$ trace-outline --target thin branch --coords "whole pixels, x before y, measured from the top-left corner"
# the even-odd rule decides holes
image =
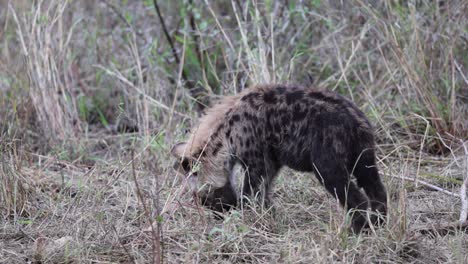
[[[195,82],[190,80],[189,79],[186,70],[183,64],[184,62],[183,57],[181,61],[178,55],[176,50],[175,45],[170,35],[161,12],[159,5],[157,0],[153,0],[153,2],[157,15],[166,39],[169,44],[172,51],[173,56],[176,62],[181,68],[181,74],[182,78],[181,79],[187,83],[186,85],[191,95],[192,96],[197,99],[197,95],[201,94],[196,91]],[[198,107],[201,110],[205,108],[205,105],[198,100],[195,100]],[[196,45],[200,45],[197,42]]]
[[[424,136],[421,143],[419,152],[419,156],[417,170],[414,178],[415,180],[416,186],[417,188],[418,182],[418,178],[420,171],[422,154],[424,147],[425,142],[429,131],[430,126],[430,122],[424,117],[416,114],[413,114],[417,117],[420,118],[426,122],[426,127],[425,131]]]
[[[201,64],[203,64],[200,45],[199,40],[198,31],[196,25],[195,17],[194,13],[194,9],[193,0],[189,0],[190,10],[189,15],[190,13],[189,18],[190,25],[192,32],[192,37],[195,47],[195,52],[196,54],[202,70],[204,69],[203,65]]]
[[[468,150],[466,144],[462,140],[462,145],[464,149],[465,157],[465,163],[464,161],[465,167],[465,173],[463,183],[461,186],[460,190],[460,194],[461,204],[462,204],[461,209],[459,221],[461,223],[467,221],[468,217],[468,199],[467,195],[468,175]]]
[[[135,151],[133,147],[131,152],[132,158],[131,163],[132,167],[132,174],[135,185],[136,191],[137,196],[141,203],[146,217],[150,223],[153,239],[153,263],[161,263],[160,238],[159,233],[156,233],[156,231],[153,226],[152,222],[152,218],[146,205],[146,202],[144,198],[143,194],[141,190],[136,176],[135,161]],[[159,229],[159,224],[158,227]]]
[[[131,253],[130,253],[128,249],[123,242],[116,229],[114,225],[111,225],[111,227],[115,234],[120,245],[123,249],[131,261],[132,263],[136,264],[136,262],[134,258]]]
[[[448,195],[456,197],[460,197],[460,195],[449,191],[437,186],[422,180],[411,178],[403,176],[394,175],[390,174],[385,174],[388,176],[392,177],[406,180],[411,181],[417,183],[434,190],[439,191]]]
[[[417,228],[417,229],[413,231],[424,235],[438,236],[442,236],[455,233],[457,231],[461,231],[467,233],[468,233],[468,221],[464,221],[466,222],[457,222],[444,225],[434,226],[429,227]]]
[[[170,35],[167,29],[167,27],[160,11],[159,4],[158,6],[157,0],[153,0],[154,6],[156,11],[163,30],[165,36],[172,50],[173,55],[175,60],[177,64],[180,64],[180,60],[178,56],[177,51]]]
[[[176,50],[175,45],[170,35],[166,25],[163,17],[161,13],[159,5],[157,0],[153,0],[154,6],[160,22],[162,29],[164,33],[165,37],[169,44],[174,58],[177,64],[180,65],[181,61],[177,53],[177,48]],[[185,71],[186,70],[182,70],[182,77],[184,81],[188,81],[187,75]]]

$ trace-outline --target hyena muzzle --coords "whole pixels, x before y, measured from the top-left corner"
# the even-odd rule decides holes
[[[298,171],[313,172],[321,183],[331,195],[337,198],[341,205],[353,211],[352,228],[356,233],[368,225],[365,211],[369,205],[373,212],[370,218],[373,224],[379,224],[386,214],[387,196],[376,166],[373,128],[363,113],[349,100],[333,92],[291,85],[265,85],[251,88],[236,96],[225,97],[221,102],[210,109],[192,132],[188,142],[177,144],[172,150],[173,155],[178,157],[184,174],[197,182],[199,188],[196,192],[204,205],[217,211],[227,210],[237,205],[240,196],[261,194],[268,203],[273,181],[281,168],[286,166]],[[234,186],[233,167],[239,163],[246,171],[241,193],[236,192]],[[360,191],[361,187],[365,192],[367,197]],[[355,177],[356,181],[351,180],[351,175]]]

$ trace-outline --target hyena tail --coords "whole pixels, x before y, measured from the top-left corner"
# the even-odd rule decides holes
[[[372,210],[378,213],[382,216],[385,216],[387,212],[387,196],[385,188],[380,178],[378,170],[376,166],[375,153],[373,149],[365,149],[360,153],[359,153],[353,168],[353,173],[356,178],[358,186],[363,188],[370,201],[370,203]],[[372,220],[375,224],[379,224],[380,220],[377,216],[374,216]]]

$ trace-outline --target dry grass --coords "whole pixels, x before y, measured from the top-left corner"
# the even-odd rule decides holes
[[[80,128],[76,98],[71,92],[73,69],[73,65],[69,65],[66,60],[70,55],[69,45],[76,23],[67,28],[64,24],[63,15],[67,6],[66,2],[53,1],[47,4],[39,0],[36,5],[28,9],[26,7],[20,19],[11,4],[9,10],[17,27],[17,34],[19,47],[15,49],[24,56],[26,70],[30,81],[29,96],[34,107],[38,123],[42,126],[43,134],[52,137],[47,139],[61,142],[70,141],[80,132]]]
[[[468,174],[467,155],[463,146],[468,140],[468,50],[468,4],[464,1],[284,1],[170,1],[32,1],[4,1],[0,2],[0,179],[0,263],[95,263],[156,263],[162,261],[166,263],[355,263],[379,262],[390,263],[468,263],[468,235],[462,230],[437,233],[441,226],[461,220],[460,190]],[[237,93],[249,85],[261,82],[293,82],[308,83],[334,90],[354,100],[375,124],[378,143],[379,166],[389,192],[390,203],[388,225],[358,236],[348,233],[346,214],[311,176],[285,169],[277,181],[274,208],[270,211],[255,205],[230,212],[221,219],[194,203],[173,171],[169,150],[174,143],[186,137],[185,132],[198,118],[200,110],[219,95]],[[158,3],[171,46],[153,6]]]

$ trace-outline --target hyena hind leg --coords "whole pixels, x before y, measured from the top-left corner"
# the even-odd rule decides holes
[[[385,188],[379,176],[378,170],[375,163],[375,157],[374,151],[368,150],[363,152],[361,156],[357,162],[353,173],[356,178],[358,186],[363,188],[370,201],[370,203],[372,210],[378,213],[385,218],[387,211],[387,196]],[[375,215],[371,217],[373,224],[383,224],[384,219],[378,217]]]
[[[319,165],[316,174],[320,182],[322,182],[327,191],[339,201],[341,205],[349,211],[354,209],[355,211],[352,216],[352,232],[359,233],[363,228],[367,227],[367,222],[364,212],[367,208],[368,202],[365,196],[353,182],[349,180],[349,176],[346,170],[340,166],[334,166],[328,163],[327,166],[322,166],[321,170]]]

